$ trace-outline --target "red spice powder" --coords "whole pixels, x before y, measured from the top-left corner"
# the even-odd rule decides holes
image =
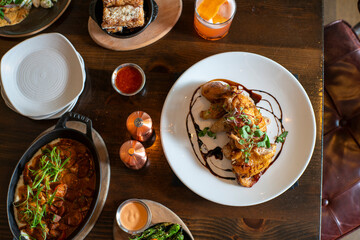
[[[115,82],[116,87],[122,92],[128,94],[134,93],[135,92],[141,87],[142,83],[142,76],[138,69],[135,68],[131,66],[127,66],[122,68],[117,72],[117,76]]]

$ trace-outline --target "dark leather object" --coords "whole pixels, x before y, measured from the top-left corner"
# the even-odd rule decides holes
[[[349,24],[340,20],[326,26],[324,29],[324,84],[325,88],[324,95],[324,142],[323,179],[321,239],[325,240],[338,238],[358,228],[360,224],[360,106],[360,44],[359,39]]]

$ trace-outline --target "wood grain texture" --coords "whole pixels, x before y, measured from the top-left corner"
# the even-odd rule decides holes
[[[319,239],[320,227],[320,203],[321,197],[323,80],[322,33],[322,2],[316,0],[302,1],[264,0],[237,1],[237,11],[229,33],[224,39],[214,42],[205,41],[197,35],[193,27],[194,1],[184,0],[182,14],[176,25],[167,35],[151,45],[137,50],[122,52],[111,51],[98,46],[89,36],[87,27],[88,19],[88,1],[78,0],[71,3],[68,9],[57,22],[48,28],[45,32],[59,32],[67,37],[84,58],[87,75],[85,88],[74,110],[91,118],[95,129],[100,133],[107,145],[111,163],[111,180],[109,194],[102,215],[86,239],[111,239],[113,222],[117,207],[123,201],[129,198],[139,198],[155,200],[173,210],[188,225],[196,240],[282,239]],[[249,207],[229,207],[210,202],[200,197],[184,186],[175,176],[169,166],[162,150],[159,128],[161,111],[165,99],[169,90],[180,74],[196,62],[211,55],[227,51],[245,51],[260,54],[272,59],[299,76],[299,80],[309,96],[315,112],[317,125],[316,144],[313,156],[306,170],[299,180],[299,186],[266,203]],[[10,239],[11,235],[7,222],[5,201],[7,186],[16,163],[36,136],[49,127],[55,124],[56,120],[38,121],[30,120],[8,109],[0,99],[0,183],[3,189],[0,193],[0,236],[5,239]],[[126,117],[135,110],[144,110],[152,117],[157,137],[155,144],[147,150],[150,163],[149,167],[138,172],[127,169],[119,158],[118,152],[121,144],[130,138],[125,125]],[[126,62],[134,62],[143,68],[148,78],[142,93],[132,97],[121,96],[113,90],[110,80],[112,72],[118,65]],[[0,38],[0,56],[23,39],[10,39]]]
[[[181,14],[182,10],[182,0],[157,0],[156,2],[159,10],[157,18],[141,33],[134,37],[127,39],[116,38],[109,35],[104,32],[97,24],[93,19],[89,18],[88,25],[89,34],[94,41],[99,45],[103,47],[111,50],[120,51],[125,51],[137,49],[147,46],[155,42],[160,39],[168,33],[174,26],[178,20]]]

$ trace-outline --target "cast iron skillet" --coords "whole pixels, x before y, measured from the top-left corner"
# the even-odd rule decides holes
[[[93,19],[104,32],[113,37],[122,38],[130,38],[135,36],[142,32],[151,22],[155,20],[158,14],[158,6],[154,0],[144,0],[144,5],[143,3],[145,18],[144,26],[140,27],[130,29],[124,27],[122,32],[114,33],[110,33],[101,27],[103,15],[103,1],[101,0],[91,0],[89,10],[90,17]]]
[[[7,212],[10,229],[15,239],[20,239],[20,232],[15,219],[13,206],[15,190],[20,176],[21,176],[26,163],[27,163],[40,148],[58,138],[67,138],[75,140],[85,145],[90,150],[93,157],[96,176],[96,183],[94,197],[90,209],[80,225],[77,228],[67,239],[72,239],[81,232],[91,217],[97,204],[99,196],[101,181],[100,183],[101,176],[99,159],[92,137],[92,121],[88,118],[79,114],[70,112],[63,115],[56,125],[55,129],[41,137],[29,147],[19,161],[14,171],[9,184],[7,199]],[[86,124],[86,134],[76,130],[65,127],[68,120],[74,120],[82,122]]]

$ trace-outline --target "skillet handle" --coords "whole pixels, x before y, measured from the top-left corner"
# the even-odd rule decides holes
[[[152,22],[157,18],[158,12],[158,7],[157,3],[153,0],[152,0],[153,4],[153,16],[151,22]]]
[[[89,9],[89,14],[92,19],[96,22],[97,22],[96,15],[95,16],[96,9],[96,5],[98,0],[93,0],[90,2]]]
[[[63,115],[57,123],[55,127],[55,129],[63,129],[67,128],[66,126],[66,122],[70,120],[74,120],[82,122],[86,124],[86,134],[88,138],[92,141],[93,141],[92,136],[92,123],[91,119],[87,117],[77,113],[72,112],[68,112]]]

